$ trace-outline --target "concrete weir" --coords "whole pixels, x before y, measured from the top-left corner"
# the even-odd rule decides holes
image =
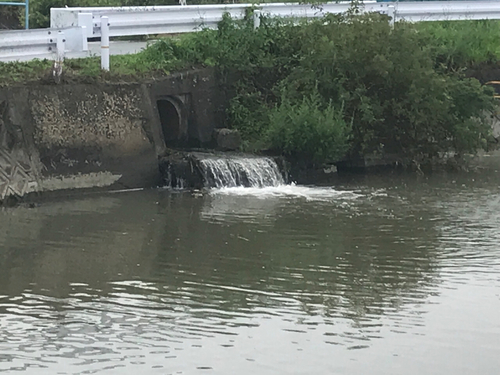
[[[158,81],[144,83],[54,84],[32,84],[14,87],[0,88],[0,203],[11,198],[18,198],[30,193],[75,189],[96,188],[119,189],[157,186],[160,182],[158,160],[165,152],[167,147],[202,146],[210,143],[215,126],[222,123],[224,96],[212,69],[204,69],[175,74]]]

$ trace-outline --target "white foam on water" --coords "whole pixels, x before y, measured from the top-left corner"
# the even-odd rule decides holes
[[[357,199],[363,195],[352,191],[337,190],[332,187],[321,187],[297,185],[293,184],[284,185],[284,184],[275,186],[261,187],[226,187],[211,189],[208,194],[215,196],[220,195],[243,196],[250,196],[263,199],[276,197],[277,198],[299,198],[311,201],[319,201],[346,200]]]
[[[276,198],[281,199],[303,199],[307,201],[326,201],[351,200],[363,196],[352,191],[338,190],[331,187],[323,187],[286,184],[278,166],[272,158],[264,157],[250,157],[232,156],[223,158],[215,157],[210,157],[200,160],[204,175],[205,184],[211,196],[248,197],[262,199]]]

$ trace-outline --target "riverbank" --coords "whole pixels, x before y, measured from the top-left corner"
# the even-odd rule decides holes
[[[154,187],[162,185],[158,162],[159,157],[172,147],[198,147],[212,144],[213,131],[223,115],[225,99],[220,88],[216,72],[212,69],[200,69],[171,75],[161,80],[139,83],[61,84],[57,85],[33,84],[0,89],[0,201],[46,192],[93,189],[131,189],[141,187]]]
[[[214,39],[221,38],[223,30],[216,31],[204,30],[202,32],[188,35],[181,34],[161,39],[165,44],[155,47],[151,46],[157,41],[141,42],[141,48],[146,49],[138,53],[127,53],[124,57],[121,53],[111,56],[111,73],[101,73],[99,57],[93,57],[82,59],[66,59],[64,69],[68,77],[80,77],[80,83],[86,83],[90,78],[103,82],[120,80],[129,82],[138,79],[154,78],[190,68],[194,65],[208,67],[219,66],[223,63],[217,60],[217,53]],[[500,70],[500,49],[497,42],[497,36],[500,31],[500,21],[492,20],[464,21],[423,22],[412,25],[413,30],[422,35],[432,52],[435,63],[447,69],[466,70],[468,74],[482,81],[491,80],[490,76],[480,73]],[[32,61],[19,63],[0,63],[0,85],[8,86],[33,82],[45,82],[46,77],[51,75],[52,61]],[[212,51],[212,57],[200,48],[203,39]],[[241,32],[241,37],[245,37],[240,23],[235,22],[230,26]],[[124,54],[129,48],[120,46]],[[409,24],[398,22],[396,26]],[[278,23],[288,24],[285,19]],[[316,21],[308,21],[313,25]]]
[[[488,113],[496,112],[492,91],[482,85],[500,73],[498,51],[493,48],[491,37],[498,26],[497,22],[483,21],[426,23],[414,25],[399,22],[393,30],[385,16],[379,14],[330,16],[298,25],[287,20],[263,18],[259,29],[254,30],[251,19],[235,21],[226,16],[216,30],[205,30],[189,35],[161,40],[137,54],[111,57],[111,72],[101,72],[98,58],[66,60],[61,75],[53,74],[51,61],[40,61],[0,65],[3,88],[0,92],[0,150],[3,154],[1,195],[23,195],[29,192],[94,187],[134,188],[161,184],[159,161],[167,148],[214,146],[213,129],[226,126],[237,130],[242,137],[241,150],[283,156],[301,167],[297,170],[329,170],[343,160],[347,162],[380,160],[421,170],[422,166],[439,162],[443,155],[463,156],[495,145]],[[470,45],[471,35],[478,39],[481,53]]]
[[[474,21],[409,24],[400,22],[392,30],[386,16],[378,14],[352,15],[344,13],[298,24],[286,19],[262,18],[262,27],[254,30],[251,16],[239,22],[224,16],[217,30],[203,30],[197,33],[161,40],[139,54],[112,57],[110,74],[101,72],[97,58],[67,61],[58,80],[63,83],[88,82],[141,82],[160,79],[171,72],[203,66],[215,67],[224,79],[229,73],[236,77],[228,87],[231,99],[226,114],[226,125],[239,130],[243,138],[243,149],[249,151],[271,150],[284,155],[308,160],[312,163],[334,162],[347,156],[351,158],[372,154],[401,155],[401,163],[408,159],[419,164],[428,162],[447,152],[466,153],[485,147],[491,139],[486,128],[470,118],[484,119],[483,112],[492,109],[491,93],[465,73],[477,71],[477,67],[496,69],[500,60],[496,40],[499,23],[495,21]],[[41,76],[49,82],[54,78],[49,63],[1,65],[5,85],[35,80]]]

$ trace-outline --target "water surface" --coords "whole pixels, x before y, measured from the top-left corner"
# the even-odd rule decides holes
[[[429,176],[360,176],[341,179],[333,189],[296,186],[215,189],[203,194],[162,190],[86,196],[42,203],[34,208],[21,207],[0,210],[0,372],[30,374],[303,374],[500,374],[500,172],[493,168],[476,173]]]

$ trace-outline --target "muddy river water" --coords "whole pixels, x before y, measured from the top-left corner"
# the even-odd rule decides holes
[[[226,375],[323,374],[440,374],[500,374],[500,172],[494,165],[478,172],[426,176],[376,175],[343,177],[335,187],[280,186],[265,188],[221,188],[199,193],[163,190],[91,195],[45,201],[33,208],[24,206],[0,209],[0,374],[219,374]]]

